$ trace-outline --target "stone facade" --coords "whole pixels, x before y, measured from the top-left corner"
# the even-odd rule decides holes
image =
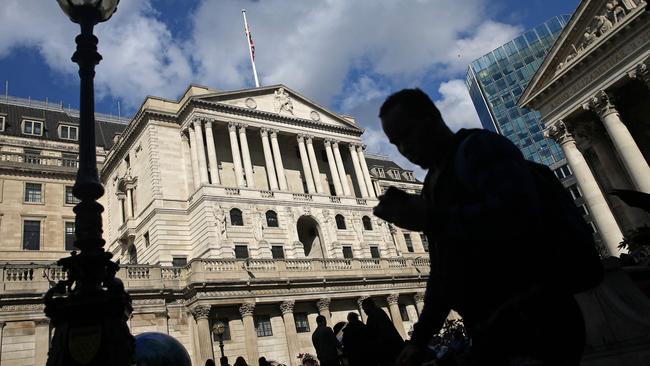
[[[155,330],[173,335],[188,349],[194,364],[203,364],[207,358],[219,358],[218,342],[210,328],[219,319],[228,325],[224,350],[231,359],[242,354],[252,363],[261,355],[289,364],[298,364],[297,353],[314,352],[310,341],[317,314],[325,314],[331,325],[344,320],[349,311],[361,312],[358,299],[371,295],[390,314],[399,330],[406,338],[419,313],[429,266],[426,241],[417,233],[405,232],[371,215],[377,197],[389,185],[399,185],[415,193],[422,188],[411,172],[394,165],[390,178],[377,174],[375,160],[365,156],[361,129],[351,117],[338,115],[326,110],[282,85],[230,92],[223,92],[191,85],[178,102],[149,97],[129,123],[109,130],[102,138],[111,140],[99,146],[101,177],[106,193],[103,198],[106,247],[123,266],[118,274],[133,298],[134,311],[129,323],[134,334]],[[73,219],[72,204],[65,204],[65,185],[73,185],[75,167],[54,175],[43,174],[44,164],[27,164],[23,157],[16,167],[5,162],[0,162],[0,229],[3,239],[0,251],[6,255],[0,299],[0,359],[3,365],[41,365],[49,342],[50,326],[44,323],[40,298],[52,282],[67,275],[51,263],[65,254],[64,219]],[[24,232],[17,229],[28,214],[42,218],[40,250],[23,251]],[[76,145],[16,134],[6,136],[0,131],[2,152],[9,150],[11,139],[38,145],[45,151],[52,143],[74,152]],[[24,180],[45,184],[43,204],[24,203]],[[9,123],[17,123],[14,112],[5,114]],[[59,114],[45,119],[61,120],[66,113]]]

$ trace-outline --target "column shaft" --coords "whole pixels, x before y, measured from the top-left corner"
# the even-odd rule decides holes
[[[299,135],[297,139],[298,141],[299,152],[302,164],[303,169],[303,173],[305,178],[308,190],[308,193],[315,193],[315,188],[310,167],[306,150],[303,136]]]
[[[313,146],[313,140],[310,136],[306,140],[307,151],[310,162],[313,177],[317,193],[321,194],[324,192],[321,179],[316,157],[315,152]]]
[[[293,312],[293,308],[295,303],[293,300],[288,300],[283,302],[280,306],[282,314],[285,330],[286,339],[288,348],[289,358],[291,360],[290,364],[295,366],[299,365],[296,357],[300,352],[300,348],[297,334],[295,325],[295,321]]]
[[[340,177],[337,169],[335,160],[331,145],[331,141],[327,140],[326,139],[325,144],[326,152],[330,173],[335,190],[336,196],[340,196],[344,193],[341,186]]]
[[[277,139],[277,131],[271,131],[271,142],[277,175],[278,182],[279,184],[279,188],[284,191],[288,190],[282,159],[280,150],[279,145]]]
[[[209,184],[207,170],[206,154],[205,153],[202,125],[201,121],[194,121],[194,131],[196,135],[197,150],[198,158],[199,173],[200,179],[201,184]]]
[[[193,182],[194,188],[198,188],[200,184],[200,179],[198,161],[198,154],[197,150],[195,134],[192,127],[188,128],[188,132],[190,143],[190,153],[192,169]]]
[[[191,310],[197,324],[196,329],[198,337],[199,349],[199,364],[203,365],[208,359],[214,359],[210,326],[209,321],[210,306],[200,305]]]
[[[132,192],[132,188],[127,188],[127,202],[126,200],[127,206],[127,213],[129,218],[133,218],[134,217],[133,202]]]
[[[373,183],[367,165],[363,151],[364,147],[359,145],[357,148],[357,152],[361,166],[361,167],[366,184],[369,197],[375,198],[376,196],[374,189]]]
[[[365,198],[368,196],[366,184],[363,175],[358,157],[356,149],[356,145],[350,144],[349,149],[355,172],[357,182],[361,196]]]
[[[252,363],[256,362],[259,358],[259,354],[257,342],[257,334],[254,322],[253,314],[255,305],[255,303],[251,302],[242,304],[239,309],[242,319],[244,330],[244,334],[245,344],[247,356],[247,362]]]
[[[329,298],[322,298],[317,301],[317,307],[320,315],[324,316],[326,318],[326,322],[328,326],[332,326],[331,315],[329,308],[331,303],[331,299]]]
[[[337,167],[338,172],[343,191],[345,196],[351,196],[351,191],[348,183],[346,174],[345,170],[339,149],[338,143],[334,142],[333,145],[333,150]]]
[[[399,296],[398,294],[392,294],[387,297],[387,301],[389,306],[389,311],[394,325],[397,330],[403,339],[407,338],[406,337],[404,326],[401,317],[398,300]]]
[[[264,155],[267,174],[269,185],[269,189],[273,190],[277,190],[278,188],[277,178],[276,177],[274,163],[268,138],[268,130],[262,128],[260,132]]]
[[[2,362],[2,354],[3,336],[3,331],[6,324],[6,322],[4,321],[0,321],[0,365]]]
[[[48,353],[50,346],[50,331],[49,322],[47,319],[35,320],[35,348],[34,365],[44,365],[47,363]]]
[[[237,137],[237,130],[236,132],[237,125],[233,123],[229,123],[229,135],[231,147],[231,151],[233,159],[234,170],[237,184],[238,187],[244,187],[245,184],[242,172],[242,165],[240,153],[239,145]]]
[[[212,184],[220,184],[220,180],[218,168],[218,162],[217,158],[214,138],[212,125],[212,121],[207,120],[205,125],[206,137],[206,143],[208,155],[209,168],[211,181]]]
[[[255,185],[254,183],[253,168],[251,160],[250,153],[247,141],[246,130],[247,125],[240,125],[239,131],[239,135],[242,153],[242,157],[246,176],[246,187],[254,187]]]
[[[364,295],[362,296],[361,296],[357,299],[357,303],[360,315],[363,323],[367,323],[368,317],[364,310],[363,311],[362,304],[363,300],[367,299],[370,296]]]

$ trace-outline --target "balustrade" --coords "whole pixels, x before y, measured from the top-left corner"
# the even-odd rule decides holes
[[[78,161],[75,159],[62,157],[38,155],[31,153],[3,152],[0,152],[0,161],[34,165],[40,165],[54,167],[78,168]]]
[[[313,196],[310,194],[298,193],[294,193],[293,192],[292,197],[294,200],[307,201],[313,201]]]

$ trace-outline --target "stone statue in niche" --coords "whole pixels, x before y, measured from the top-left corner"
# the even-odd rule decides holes
[[[363,242],[363,226],[361,218],[357,215],[355,214],[352,221],[352,225],[356,235],[359,242]]]
[[[227,239],[227,232],[226,227],[227,219],[227,215],[224,209],[220,205],[216,205],[214,209],[214,214],[216,222],[216,231],[219,239],[223,240]]]
[[[606,5],[607,13],[608,16],[611,21],[612,19],[614,24],[618,23],[626,14],[625,10],[619,5],[619,1],[617,0],[609,0]]]
[[[264,213],[258,210],[255,210],[252,216],[252,229],[254,237],[256,241],[261,241],[263,237],[263,221],[262,217]]]
[[[595,28],[599,33],[600,37],[601,36],[608,32],[613,26],[612,22],[604,15],[598,15],[594,17],[595,23]]]
[[[282,114],[284,112],[293,115],[293,106],[292,101],[288,93],[282,88],[280,88],[274,92],[276,108],[278,114]]]

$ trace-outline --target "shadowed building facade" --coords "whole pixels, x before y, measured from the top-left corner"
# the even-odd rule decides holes
[[[359,300],[371,295],[390,315],[400,332],[407,334],[422,308],[423,292],[429,266],[426,241],[417,233],[400,230],[371,215],[377,197],[387,185],[408,186],[414,193],[422,188],[411,171],[405,170],[384,157],[367,157],[361,139],[363,131],[351,117],[334,114],[282,85],[227,92],[192,85],[178,101],[148,97],[130,122],[97,119],[101,174],[106,193],[102,198],[106,247],[123,266],[118,274],[133,298],[134,310],[130,325],[133,335],[154,330],[172,335],[188,349],[195,365],[220,355],[211,328],[218,319],[226,324],[225,352],[231,359],[242,354],[251,363],[261,356],[296,365],[299,352],[314,352],[310,341],[318,313],[326,316],[330,325],[343,320],[349,311],[361,312]],[[40,298],[51,281],[67,276],[52,262],[71,248],[74,219],[72,206],[64,192],[73,182],[76,168],[74,116],[61,108],[0,100],[0,113],[5,129],[0,129],[0,193],[0,225],[3,280],[0,292],[0,362],[5,365],[43,365],[49,343],[50,327],[44,316]]]

